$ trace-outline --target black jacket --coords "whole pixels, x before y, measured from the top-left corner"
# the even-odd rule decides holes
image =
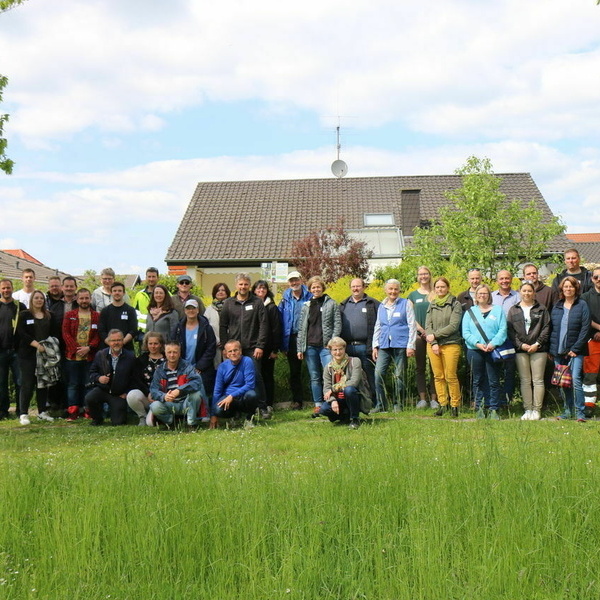
[[[236,340],[240,342],[244,353],[256,348],[265,349],[268,337],[267,330],[268,325],[266,312],[263,300],[254,295],[250,294],[248,300],[242,304],[236,297],[227,298],[224,302],[220,314],[220,343],[222,347],[230,340]]]
[[[132,351],[124,349],[117,363],[116,371],[113,371],[112,360],[110,356],[110,348],[105,348],[97,353],[90,368],[90,383],[115,396],[119,396],[128,392],[136,386],[136,372],[135,357]],[[110,382],[107,384],[102,384],[98,382],[99,377],[103,375],[110,375]]]
[[[540,344],[538,351],[548,352],[550,333],[550,315],[546,307],[536,301],[532,307],[530,313],[531,324],[528,332],[526,334],[524,314],[520,302],[510,308],[507,317],[507,327],[508,335],[514,345],[517,352],[525,352],[520,348],[524,344],[533,345],[535,342]]]
[[[214,369],[214,359],[216,352],[216,338],[213,330],[206,317],[198,315],[198,333],[194,358],[194,366],[201,373],[208,370]],[[171,339],[180,343],[181,349],[181,357],[185,358],[187,349],[186,342],[186,328],[187,318],[183,317],[173,329],[171,333]]]

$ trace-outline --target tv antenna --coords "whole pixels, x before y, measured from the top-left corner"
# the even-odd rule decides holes
[[[340,159],[340,151],[341,147],[340,138],[340,125],[338,124],[336,128],[336,141],[337,159],[332,163],[331,168],[333,175],[339,179],[343,178],[348,172],[348,167],[345,161]]]

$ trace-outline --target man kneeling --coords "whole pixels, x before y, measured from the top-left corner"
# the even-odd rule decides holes
[[[183,415],[187,416],[187,424],[193,426],[197,424],[197,417],[202,398],[205,396],[201,377],[194,367],[181,358],[181,349],[178,342],[168,342],[165,347],[166,361],[156,368],[150,388],[150,394],[153,401],[150,405],[150,410],[157,420],[169,426],[173,423],[174,416]]]
[[[360,426],[359,414],[361,410],[367,414],[370,409],[370,396],[363,371],[360,358],[348,356],[346,352],[346,343],[341,337],[334,337],[327,343],[333,359],[324,368],[323,376],[324,402],[320,409],[320,414],[328,417],[331,422],[342,421],[349,422],[350,429],[356,429]]]
[[[239,341],[231,340],[226,343],[224,348],[226,359],[218,367],[212,403],[210,429],[216,429],[219,417],[230,418],[242,414],[245,419],[245,428],[252,427],[252,418],[258,406],[258,398],[255,388],[256,383],[254,363],[250,357],[242,355],[242,349]]]

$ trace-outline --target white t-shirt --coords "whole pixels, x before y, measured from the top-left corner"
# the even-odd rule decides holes
[[[33,292],[26,292],[22,289],[13,293],[13,298],[21,302],[29,309],[30,305],[30,299]]]

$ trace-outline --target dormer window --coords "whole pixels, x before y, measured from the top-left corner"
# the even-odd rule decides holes
[[[364,227],[375,227],[394,226],[394,214],[364,214]]]

